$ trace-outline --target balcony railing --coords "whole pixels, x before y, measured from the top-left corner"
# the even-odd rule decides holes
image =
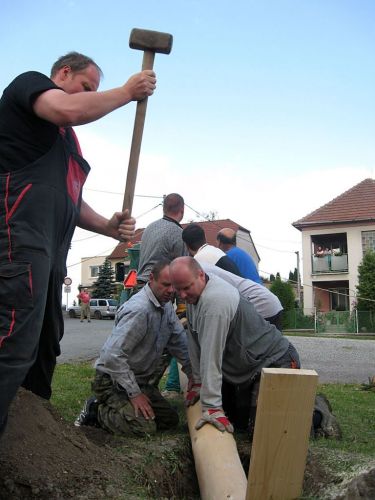
[[[325,273],[348,272],[348,254],[342,254],[340,255],[335,255],[313,256],[312,259],[312,273],[315,274],[321,273]]]

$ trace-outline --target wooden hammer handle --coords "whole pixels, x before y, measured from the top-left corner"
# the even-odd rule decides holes
[[[148,99],[147,97],[142,100],[137,102],[136,113],[133,132],[127,175],[123,205],[122,210],[128,209],[130,216],[132,211],[137,174],[140,152],[143,132]],[[145,51],[143,57],[142,70],[152,70],[153,68],[155,52],[149,51]]]

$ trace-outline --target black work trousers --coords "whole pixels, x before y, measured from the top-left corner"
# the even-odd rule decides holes
[[[64,134],[58,134],[57,141],[48,153],[30,165],[16,171],[0,175],[0,435],[4,429],[9,405],[21,385],[47,400],[51,395],[51,383],[57,357],[60,353],[59,343],[63,334],[63,321],[61,305],[62,284],[66,271],[66,258],[73,232],[78,218],[82,186],[89,170],[88,164],[79,156]]]

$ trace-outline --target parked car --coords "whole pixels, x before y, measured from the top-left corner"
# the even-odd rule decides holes
[[[113,299],[108,299],[96,298],[90,300],[90,305],[91,317],[96,319],[100,319],[107,318],[114,319],[118,305],[117,300]],[[70,306],[68,310],[69,317],[72,318],[80,317],[80,313],[81,309],[80,306]]]

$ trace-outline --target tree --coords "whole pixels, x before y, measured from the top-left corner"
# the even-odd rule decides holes
[[[107,298],[113,296],[116,292],[116,287],[114,278],[114,274],[115,274],[110,261],[106,258],[102,266],[100,266],[98,277],[98,279],[94,282],[93,287],[92,298]]]
[[[270,279],[269,277],[270,282],[274,282],[275,280],[276,279],[274,274],[270,274]]]
[[[298,281],[298,272],[296,267],[294,270],[289,272],[289,277],[288,281],[293,283],[297,283]]]
[[[270,287],[270,291],[276,295],[279,299],[281,303],[284,310],[283,319],[282,323],[284,328],[289,326],[288,314],[284,314],[287,312],[295,309],[295,297],[294,293],[293,288],[289,282],[283,282],[278,276]]]
[[[358,267],[358,280],[357,291],[358,295],[357,308],[360,311],[375,311],[375,252],[371,250],[366,252],[361,263]]]
[[[290,310],[295,308],[295,297],[294,293],[293,288],[288,282],[283,282],[278,276],[271,286],[270,291],[276,295],[279,299],[285,311],[286,310]]]
[[[201,215],[202,219],[208,221],[214,221],[218,219],[218,213],[216,210],[212,210],[208,212],[203,212]]]

